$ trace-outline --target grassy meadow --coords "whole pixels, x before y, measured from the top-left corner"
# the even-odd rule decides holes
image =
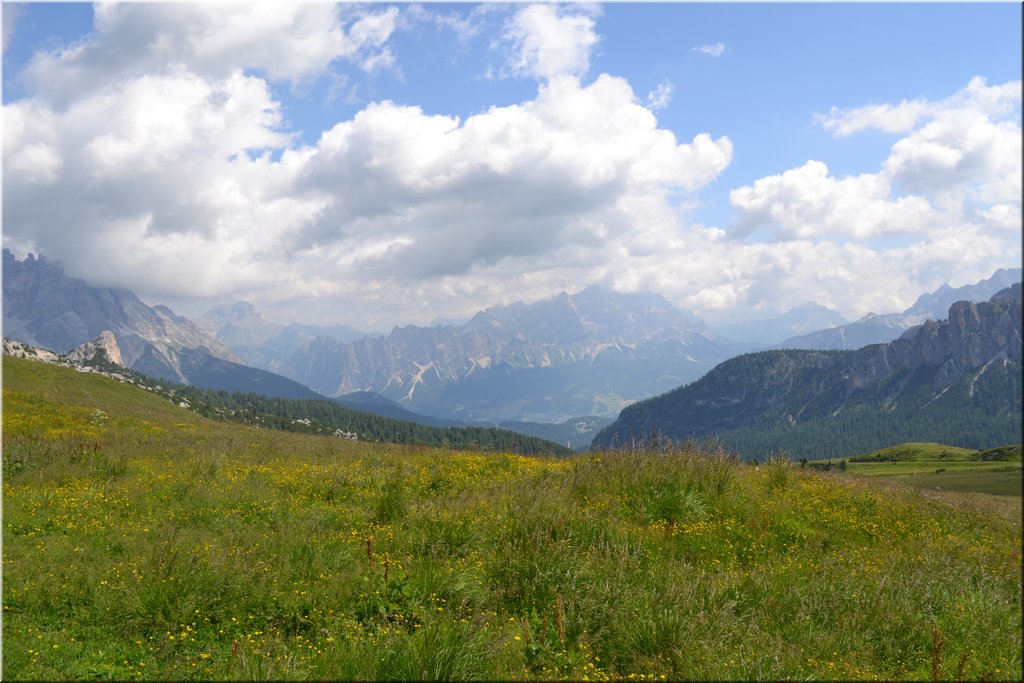
[[[946,491],[974,492],[1005,496],[1022,497],[1022,461],[1020,445],[1007,446],[979,451],[932,443],[906,443],[849,458],[845,465],[846,471],[853,474],[886,477],[893,481],[923,489]],[[836,459],[812,461],[808,465],[822,467],[830,463],[835,466],[842,461]]]
[[[70,370],[6,356],[3,360],[3,675],[9,679],[282,679],[861,680],[1021,680],[1021,497],[925,491],[884,480],[803,469],[780,460],[749,466],[713,447],[681,447],[669,452],[588,453],[564,460],[362,443],[209,421],[139,389]]]

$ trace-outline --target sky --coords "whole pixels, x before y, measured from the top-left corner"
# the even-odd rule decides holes
[[[596,284],[622,291],[653,291],[711,322],[764,318],[814,300],[849,318],[904,310],[923,292],[971,283],[1021,263],[1021,6],[1017,3],[969,4],[555,4],[225,3],[3,4],[3,9],[3,245],[20,257],[39,253],[95,286],[120,286],[190,317],[231,301],[247,300],[271,321],[349,325],[367,331],[467,317],[490,305],[543,299]]]

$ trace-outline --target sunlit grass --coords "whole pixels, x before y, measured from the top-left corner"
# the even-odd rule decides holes
[[[1021,499],[927,498],[911,488],[803,470],[777,460],[755,469],[711,448],[680,448],[668,453],[623,452],[555,460],[365,444],[214,423],[111,380],[4,358],[4,674],[14,679],[570,679],[575,680],[750,679],[958,679],[1018,680],[1021,676]]]

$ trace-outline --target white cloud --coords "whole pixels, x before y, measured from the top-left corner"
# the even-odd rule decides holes
[[[965,89],[939,102],[916,100],[893,106],[883,104],[832,113],[829,117],[817,117],[824,127],[843,137],[870,128],[906,134],[892,145],[890,153],[878,172],[840,178],[831,177],[824,163],[812,162],[731,191],[730,200],[738,212],[735,234],[746,235],[759,226],[769,226],[776,238],[795,239],[830,236],[835,238],[865,240],[903,233],[925,234],[950,226],[990,220],[1002,224],[1019,213],[1021,177],[1021,132],[1018,100],[1013,111],[1013,97],[1021,91],[1019,82],[990,87],[981,79],[973,79]]]
[[[600,40],[594,29],[595,23],[591,17],[579,11],[568,13],[559,5],[539,4],[525,7],[519,10],[506,25],[504,39],[511,44],[510,65],[514,73],[546,79],[562,75],[580,76],[588,70],[591,51]]]
[[[927,200],[916,196],[892,198],[890,184],[880,174],[865,174],[839,179],[830,176],[824,163],[812,160],[798,168],[757,180],[753,185],[735,189],[730,194],[730,202],[739,214],[734,231],[746,235],[759,226],[771,226],[776,239],[810,239],[819,238],[869,240],[894,234],[923,232],[940,222],[940,217]]]
[[[719,42],[712,44],[707,44],[693,47],[690,51],[716,58],[722,56],[726,51],[726,46],[723,42]]]
[[[53,147],[45,143],[33,143],[23,147],[5,161],[6,171],[19,175],[24,183],[31,185],[41,184],[46,185],[51,184],[55,181],[63,163],[61,157]]]
[[[957,272],[963,282],[988,276],[985,265],[1020,258],[1019,84],[988,86],[981,80],[895,124],[900,104],[832,114],[834,134],[890,125],[902,136],[875,173],[835,178],[819,160],[761,178],[730,193],[738,223],[728,230],[686,223],[686,206],[730,165],[732,141],[702,133],[684,141],[660,126],[653,112],[670,101],[670,83],[639,99],[627,81],[606,74],[584,83],[591,52],[599,40],[588,8],[520,7],[504,29],[519,72],[540,78],[536,95],[514,105],[493,107],[464,119],[385,101],[370,103],[305,147],[283,127],[282,107],[270,85],[274,80],[315,78],[339,58],[361,68],[398,68],[389,41],[402,17],[378,5],[365,12],[319,5],[227,11],[220,5],[102,5],[101,24],[89,41],[34,60],[25,84],[34,95],[3,107],[4,243],[64,262],[69,272],[98,284],[129,286],[150,299],[175,303],[248,298],[280,320],[342,321],[368,328],[468,315],[490,303],[537,299],[599,280],[623,289],[649,288],[705,313],[738,305],[786,308],[814,299],[850,316],[904,309],[923,289],[936,287]],[[346,76],[328,73],[335,98],[355,96]]]
[[[621,203],[649,195],[660,197],[673,188],[692,192],[716,177],[731,159],[731,142],[699,135],[689,144],[679,144],[671,133],[658,129],[650,111],[637,104],[627,82],[603,75],[586,88],[572,77],[557,78],[541,87],[535,100],[474,115],[463,122],[451,117],[428,116],[416,107],[401,107],[388,102],[370,105],[354,118],[325,133],[307,167],[302,188],[325,198],[329,205],[315,224],[296,236],[299,245],[359,244],[372,239],[386,244],[363,262],[350,264],[401,280],[463,274],[523,256],[532,256],[574,246],[592,249],[607,236],[613,222],[628,222]]]
[[[897,105],[872,105],[851,110],[843,110],[833,107],[827,116],[817,113],[814,120],[840,138],[873,128],[889,133],[902,133],[910,130],[925,113],[928,105],[924,100],[904,101]]]
[[[204,78],[224,78],[237,69],[259,69],[272,80],[298,81],[322,73],[336,58],[362,62],[381,51],[395,28],[398,9],[374,10],[367,13],[323,3],[279,3],[259,2],[246,4],[206,3],[100,3],[95,8],[95,32],[86,40],[54,53],[37,52],[22,76],[35,93],[55,102],[65,103],[129,79],[181,66]]]
[[[974,77],[965,88],[947,98],[934,102],[921,98],[913,100],[903,100],[898,105],[876,104],[849,109],[832,108],[828,115],[815,114],[814,120],[840,138],[873,128],[888,133],[904,133],[912,130],[922,118],[938,118],[945,114],[967,111],[975,112],[989,118],[1001,118],[1012,114],[1019,106],[1021,98],[1021,81],[1015,81],[990,87],[984,78]]]
[[[370,55],[361,62],[360,66],[366,73],[372,73],[381,70],[385,70],[394,68],[396,64],[396,58],[390,49],[385,48],[384,50]]]
[[[1019,120],[1020,82],[991,86],[975,78],[962,90],[940,101],[915,100],[839,111],[817,120],[839,137],[871,128],[901,134],[877,172],[834,178],[822,161],[812,161],[733,190],[729,196],[737,217],[731,229],[732,262],[740,264],[729,288],[722,284],[690,299],[696,305],[714,306],[727,299],[723,293],[745,293],[745,302],[753,306],[759,299],[790,302],[781,308],[801,303],[799,297],[837,305],[851,319],[869,312],[890,312],[904,309],[916,295],[951,280],[950,273],[960,273],[961,283],[991,276],[991,264],[1018,263],[1021,257],[1021,130]],[[758,242],[745,241],[752,233],[761,236]],[[765,271],[764,264],[774,264],[778,269]],[[814,273],[825,281],[815,282]]]
[[[671,101],[674,90],[672,83],[668,81],[665,81],[656,87],[656,89],[648,93],[647,99],[648,107],[653,110],[656,111],[666,108]]]
[[[275,164],[258,150],[285,148],[292,137],[279,131],[280,111],[263,80],[236,72],[225,79],[206,80],[181,68],[170,75],[140,77],[76,100],[64,110],[53,110],[36,98],[4,106],[5,137],[4,162],[8,169],[30,162],[40,171],[34,175],[7,172],[3,175],[5,232],[34,240],[37,250],[72,267],[78,274],[104,284],[137,282],[141,290],[198,294],[253,280],[255,266],[243,257],[273,248],[278,236],[264,227],[276,223],[276,230],[287,231],[314,207],[280,193],[298,154],[289,151]],[[169,261],[163,269],[154,263],[161,257]]]
[[[1013,121],[995,121],[976,110],[958,109],[937,113],[931,121],[894,144],[883,170],[897,184],[908,191],[934,195],[946,203],[961,203],[970,197],[985,203],[1020,202],[1021,174],[1021,127]]]

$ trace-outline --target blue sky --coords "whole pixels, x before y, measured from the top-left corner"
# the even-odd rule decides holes
[[[391,4],[298,6],[200,4],[126,5],[95,11],[89,4],[4,4],[4,245],[18,253],[41,252],[93,283],[123,286],[192,316],[222,302],[246,298],[272,319],[349,324],[367,329],[469,315],[486,305],[543,298],[598,282],[620,289],[651,289],[709,319],[763,317],[812,300],[836,308],[848,318],[901,309],[945,281],[959,286],[1021,262],[1020,151],[1021,8],[1019,4]]]

